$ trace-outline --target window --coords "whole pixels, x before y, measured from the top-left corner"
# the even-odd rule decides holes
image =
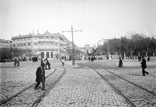
[[[46,52],[46,58],[49,58],[49,52]]]
[[[44,52],[41,52],[41,57],[44,58]]]
[[[51,52],[51,58],[53,58],[53,52]]]

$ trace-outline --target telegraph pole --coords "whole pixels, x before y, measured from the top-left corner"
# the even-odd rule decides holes
[[[74,67],[75,63],[75,57],[73,56],[75,56],[74,52],[75,54],[75,49],[74,42],[73,33],[76,32],[82,32],[82,30],[73,30],[73,26],[71,26],[71,30],[69,31],[61,31],[64,32],[71,32],[72,36],[72,64]]]

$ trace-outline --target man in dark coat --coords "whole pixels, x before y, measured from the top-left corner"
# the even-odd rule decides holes
[[[42,60],[41,62],[41,66],[38,67],[36,71],[36,79],[37,85],[36,83],[35,89],[37,89],[37,88],[40,84],[42,81],[42,90],[45,90],[45,64],[43,64]]]
[[[119,67],[123,67],[123,62],[121,57],[119,57]]]
[[[147,68],[146,61],[143,56],[142,58],[141,66],[142,68],[142,73],[144,77],[145,75],[146,74],[150,74],[146,71],[145,70],[146,66]]]
[[[14,60],[14,67],[16,67],[17,61],[16,57]]]

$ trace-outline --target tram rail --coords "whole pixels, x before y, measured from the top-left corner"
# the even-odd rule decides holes
[[[127,103],[131,105],[131,107],[136,107],[138,106],[138,102],[142,104],[144,107],[144,105],[146,106],[150,105],[154,106],[155,105],[156,107],[156,102],[153,100],[156,99],[156,93],[154,93],[154,92],[147,89],[127,79],[116,74],[116,73],[109,71],[111,70],[105,69],[101,69],[104,71],[108,73],[110,74],[108,75],[112,75],[110,77],[107,75],[103,75],[100,71],[99,73],[98,69],[94,69],[93,67],[89,67],[92,69],[105,81],[121,96],[124,98]],[[122,88],[123,88],[125,87],[117,86],[116,82],[111,82],[111,78],[114,78],[112,77],[120,79],[122,81],[123,81],[124,84],[128,84],[129,87],[133,87],[133,89],[137,89],[133,91],[138,91],[138,94],[139,92],[138,98],[135,98],[131,96],[135,96],[133,92],[130,94],[127,92],[126,91],[124,92]],[[143,95],[143,97],[140,97],[139,95]],[[146,96],[150,96],[149,98]],[[136,95],[137,97],[137,92]],[[146,103],[144,102],[147,101]],[[137,100],[134,100],[135,99]]]
[[[35,95],[36,92],[38,94],[35,96],[36,97],[34,98],[38,100],[34,100],[33,99],[33,103],[32,100],[28,105],[27,102],[23,103],[27,106],[32,106],[32,107],[36,105],[37,105],[37,103],[49,93],[49,92],[62,77],[65,74],[66,70],[67,69],[63,68],[63,73],[61,73],[61,77],[59,73],[58,74],[56,72],[57,70],[58,69],[54,68],[53,72],[46,76],[46,80],[50,78],[51,78],[52,81],[49,81],[49,79],[46,83],[46,87],[47,87],[49,88],[45,91],[42,91],[34,90],[34,87],[35,83],[34,83],[23,89],[17,93],[8,98],[3,100],[0,102],[0,106],[2,106],[2,107],[7,105],[8,106],[12,105],[12,104],[16,106],[19,105],[22,106],[21,105],[23,104],[20,105],[20,102],[23,102],[26,97],[24,96],[28,96],[28,93],[30,97],[34,95]],[[56,76],[59,78],[52,79],[54,78],[50,77],[56,74],[58,75]],[[32,95],[31,94],[32,92]]]
[[[64,70],[64,71],[58,79],[49,87],[47,91],[38,97],[37,100],[35,100],[31,107],[37,107],[37,106],[40,102],[50,91],[51,90],[53,89],[57,82],[59,82],[61,78],[62,78],[66,71],[65,67]]]

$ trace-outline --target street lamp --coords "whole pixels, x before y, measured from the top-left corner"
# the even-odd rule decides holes
[[[82,30],[73,30],[73,26],[71,26],[71,31],[62,31],[63,33],[66,32],[71,32],[72,36],[72,64],[74,67],[75,63],[75,56],[74,58],[75,54],[74,56],[75,50],[74,41],[73,36],[73,32],[82,32]]]

